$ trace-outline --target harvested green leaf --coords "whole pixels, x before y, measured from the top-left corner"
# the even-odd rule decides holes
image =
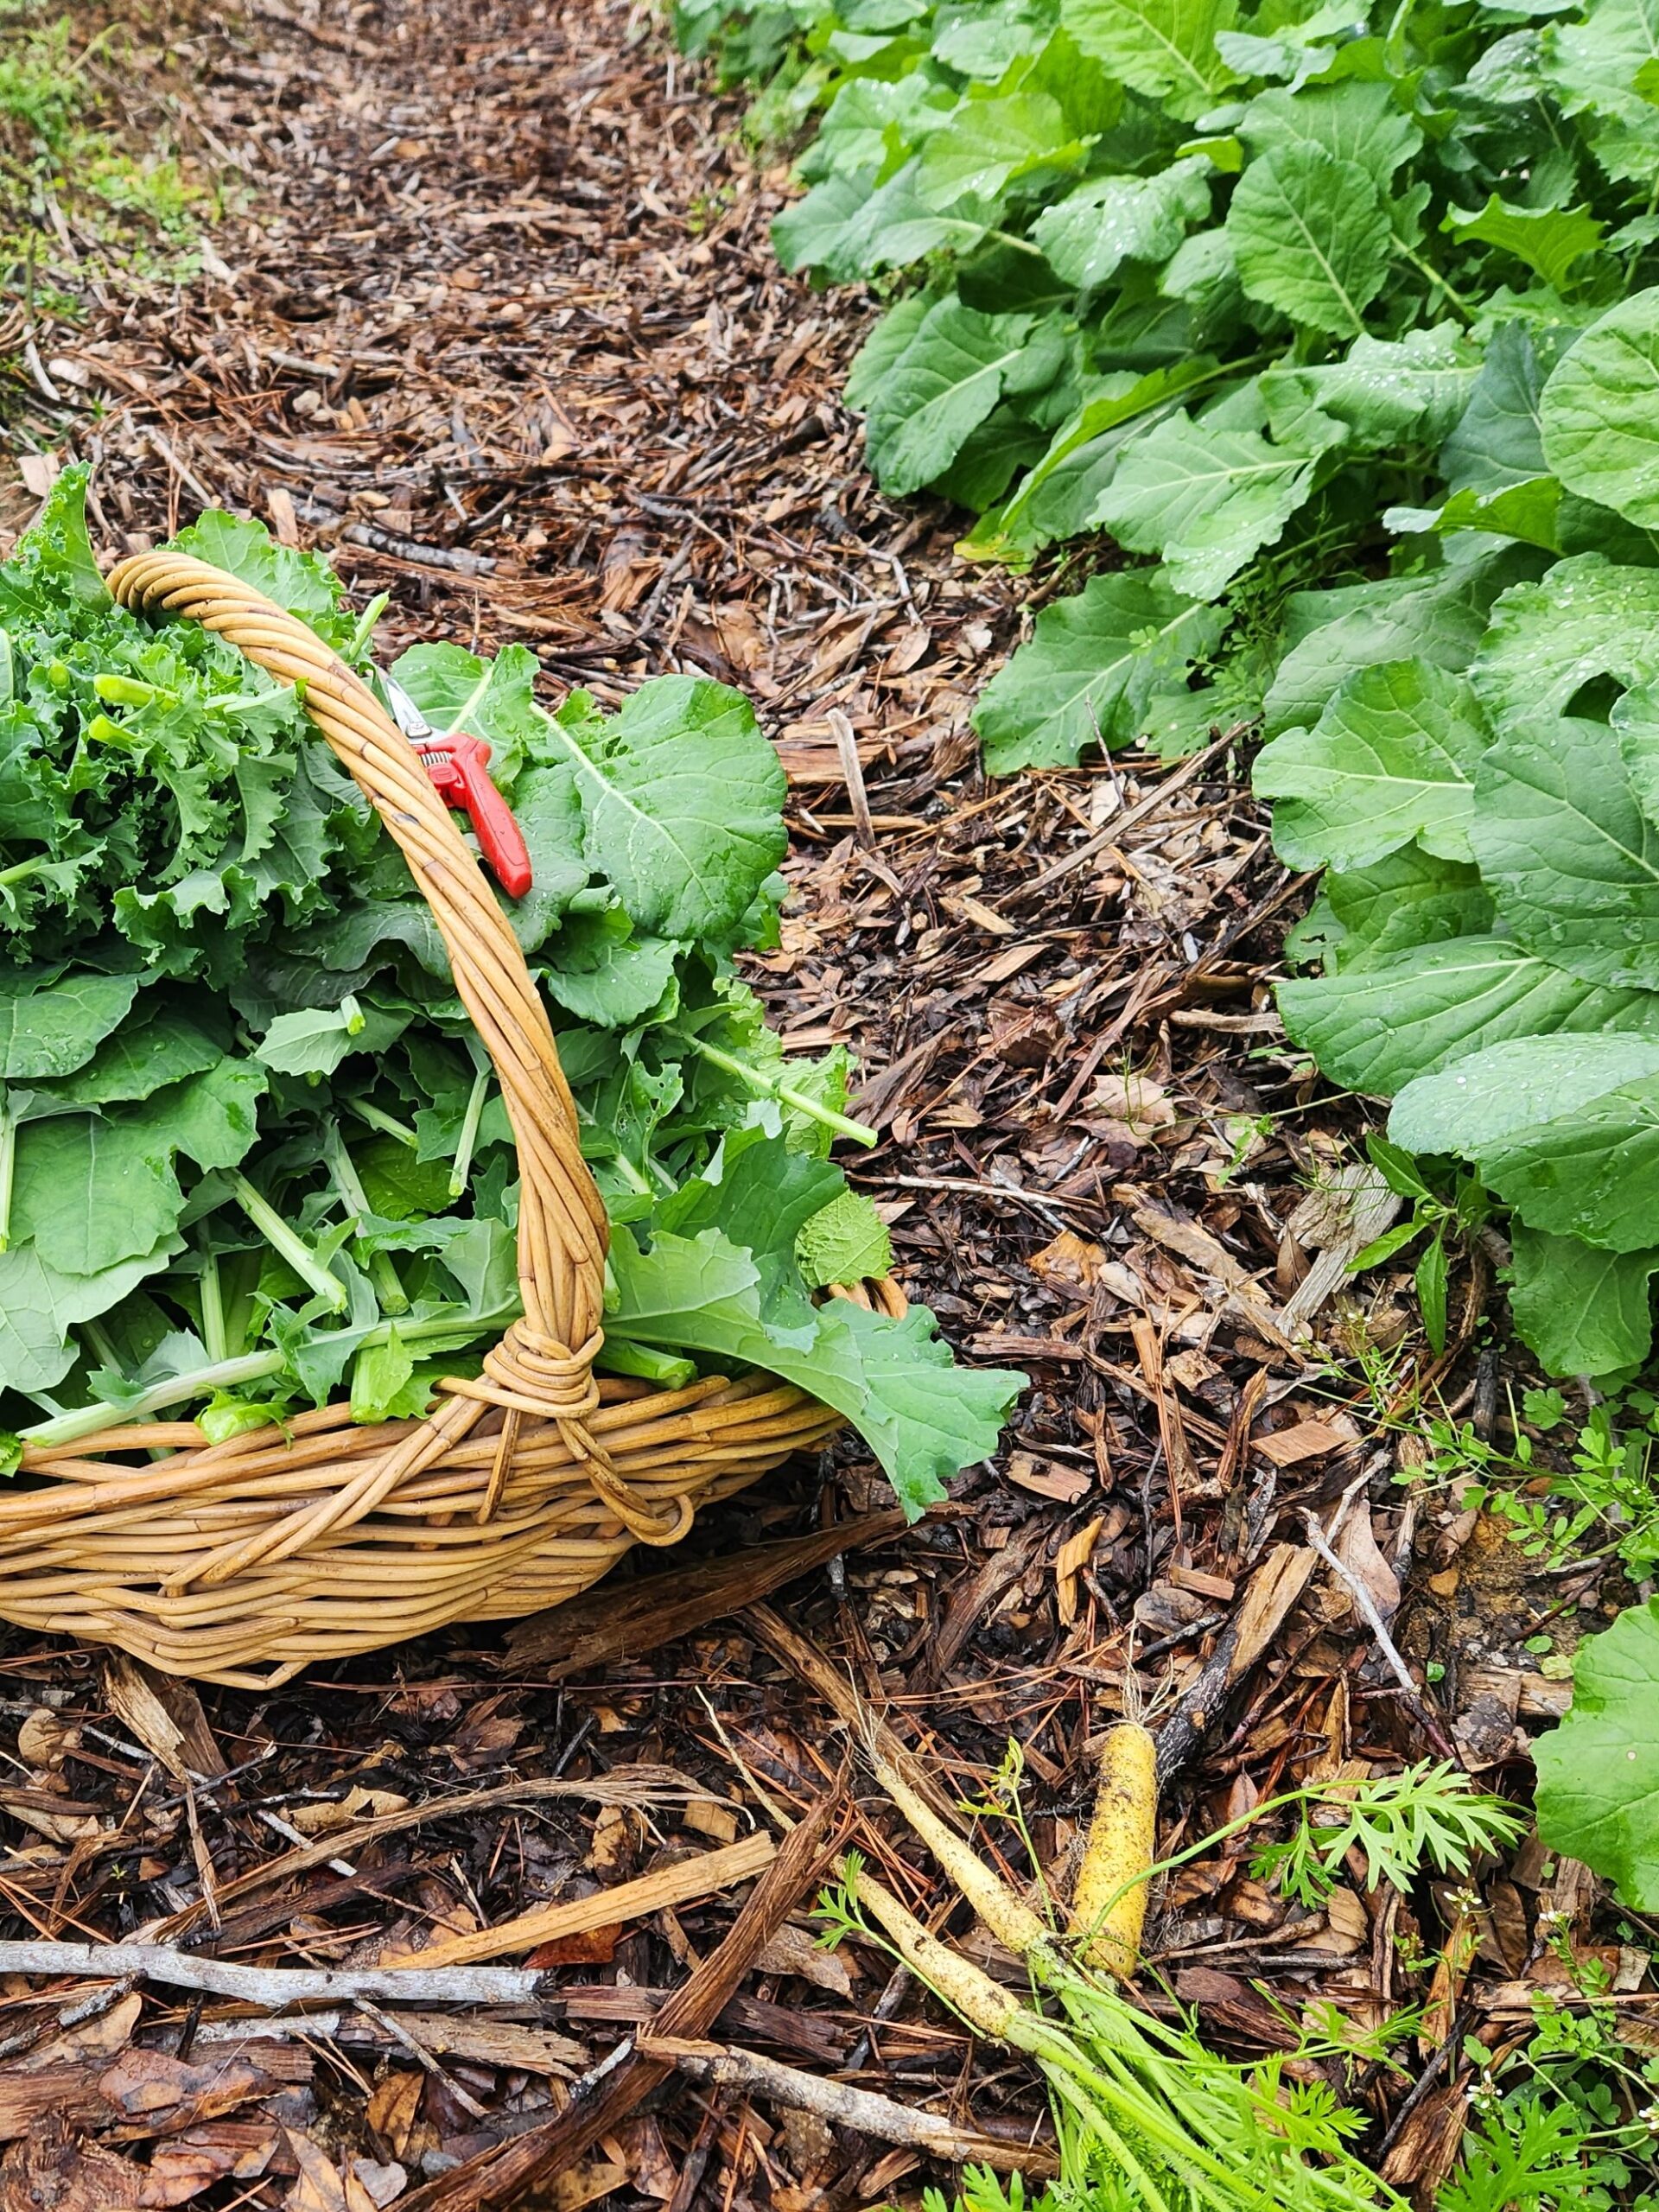
[[[0,705],[0,1399],[8,1428],[60,1438],[200,1400],[219,1438],[348,1389],[354,1419],[377,1422],[423,1413],[439,1378],[477,1359],[519,1309],[512,1249],[519,1192],[512,1128],[450,980],[447,954],[406,862],[312,728],[297,698],[197,625],[150,622],[113,605],[98,576],[83,524],[84,473],[67,471],[0,582],[12,696]],[[919,1310],[902,1325],[812,1297],[828,1263],[884,1269],[885,1230],[825,1156],[835,1136],[874,1137],[846,1113],[847,1055],[788,1061],[732,960],[772,929],[785,845],[783,773],[746,700],[719,683],[676,675],[641,686],[608,718],[579,692],[550,715],[535,700],[535,660],[516,646],[492,662],[443,644],[414,647],[394,672],[435,724],[481,734],[527,836],[537,885],[507,915],[550,1001],[584,1147],[621,1234],[607,1365],[670,1385],[760,1363],[815,1389],[860,1425],[912,1511],[993,1446],[1019,1377],[962,1373]],[[181,542],[276,597],[348,654],[362,639],[326,565],[275,544],[257,524],[208,514]],[[668,1277],[676,1253],[709,1265],[705,1310],[694,1268]]]

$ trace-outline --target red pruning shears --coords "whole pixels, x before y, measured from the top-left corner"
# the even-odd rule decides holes
[[[532,887],[531,865],[524,837],[512,810],[487,772],[492,747],[486,741],[461,731],[435,732],[410,695],[393,678],[381,671],[380,679],[395,720],[424,763],[435,787],[448,805],[467,815],[486,861],[506,894],[521,899]]]

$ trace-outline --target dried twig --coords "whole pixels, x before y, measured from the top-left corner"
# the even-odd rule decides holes
[[[1161,1789],[1187,1764],[1213,1727],[1230,1691],[1268,1649],[1306,1586],[1317,1556],[1312,1548],[1282,1545],[1273,1548],[1256,1571],[1214,1654],[1159,1731],[1158,1771]]]
[[[530,1778],[478,1791],[456,1793],[353,1822],[314,1842],[251,1868],[219,1885],[218,1895],[222,1911],[241,1897],[334,1860],[342,1851],[427,1823],[506,1807],[560,1799],[626,1807],[706,1799],[708,1788],[674,1769],[641,1764],[588,1779]],[[189,1932],[205,1916],[206,1907],[199,1903],[186,1907],[155,1929],[156,1935],[170,1938]]]
[[[636,1657],[758,1600],[840,1554],[887,1541],[905,1529],[905,1515],[894,1510],[871,1513],[819,1529],[804,1537],[757,1546],[705,1562],[677,1566],[671,1575],[644,1577],[632,1586],[607,1582],[588,1595],[530,1618],[509,1630],[507,1648],[515,1669],[535,1664],[539,1679],[555,1681],[620,1656]]]
[[[649,2055],[670,2058],[678,2069],[698,2082],[761,2096],[771,2102],[807,2113],[855,2134],[916,2149],[951,2164],[972,2164],[1039,2177],[1058,2171],[1058,2159],[1046,2146],[1032,2143],[1008,2142],[959,2128],[942,2116],[902,2105],[889,2097],[801,2071],[757,2054],[699,2042],[680,2042],[655,2036],[639,2045]]]
[[[1371,1630],[1382,1657],[1399,1684],[1403,1700],[1440,1757],[1460,1764],[1458,1751],[1423,1700],[1419,1686],[1399,1653],[1367,1587],[1339,1558],[1327,1540],[1315,1514],[1303,1512],[1309,1544],[1349,1591]]]
[[[1040,893],[1085,865],[1088,861],[1120,842],[1125,834],[1160,810],[1167,798],[1200,777],[1205,770],[1237,743],[1247,725],[1240,724],[1232,728],[1185,762],[1122,813],[1115,816],[1105,827],[1034,877],[1025,888],[1027,896]]]
[[[861,1694],[824,1657],[814,1644],[768,1605],[753,1605],[747,1609],[743,1618],[764,1645],[835,1711],[856,1738],[868,1736],[879,1751],[938,1815],[961,1832],[967,1827],[960,1812],[932,1772],[907,1749],[885,1722],[874,1716]]]
[[[857,842],[868,849],[874,849],[876,839],[855,733],[849,717],[841,709],[830,708],[825,716],[834,736],[853,816]]]
[[[45,1941],[0,1942],[0,1975],[131,1977],[220,1996],[274,2011],[302,2005],[353,2003],[364,1999],[385,2004],[410,2002],[478,2005],[525,2002],[536,1998],[543,1978],[538,1974],[512,1968],[416,1966],[369,1969],[299,1969],[253,1967],[188,1954],[170,1946],[149,1943],[81,1943]]]
[[[761,1831],[725,1846],[582,1898],[543,1906],[476,1932],[440,1941],[421,1951],[393,1958],[391,1962],[461,1964],[519,1951],[581,1933],[628,1922],[715,1895],[763,1872],[776,1855],[771,1834]]]

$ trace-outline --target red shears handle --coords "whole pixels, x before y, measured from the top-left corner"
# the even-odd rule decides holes
[[[467,813],[481,851],[499,882],[511,898],[522,898],[532,887],[532,869],[525,842],[512,810],[488,773],[491,748],[486,741],[454,731],[441,738],[417,743],[436,787],[449,804]]]

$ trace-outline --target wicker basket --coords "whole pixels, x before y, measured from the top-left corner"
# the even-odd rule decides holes
[[[448,1380],[428,1418],[354,1427],[343,1403],[211,1445],[192,1421],[116,1427],[23,1458],[24,1483],[0,1494],[0,1618],[117,1646],[174,1674],[254,1688],[283,1682],[312,1661],[381,1647],[456,1620],[512,1617],[557,1604],[587,1588],[635,1543],[673,1544],[702,1502],[728,1495],[839,1427],[839,1417],[797,1388],[754,1373],[671,1389],[594,1376],[601,1330],[607,1217],[579,1147],[575,1111],[542,1001],[505,915],[418,758],[363,683],[307,627],[235,579],[194,558],[158,551],[123,561],[109,579],[120,602],[199,620],[279,679],[304,683],[306,709],[396,838],[435,914],[462,1000],[493,1063],[515,1137],[522,1180],[517,1256],[524,1311],[474,1378]]]

